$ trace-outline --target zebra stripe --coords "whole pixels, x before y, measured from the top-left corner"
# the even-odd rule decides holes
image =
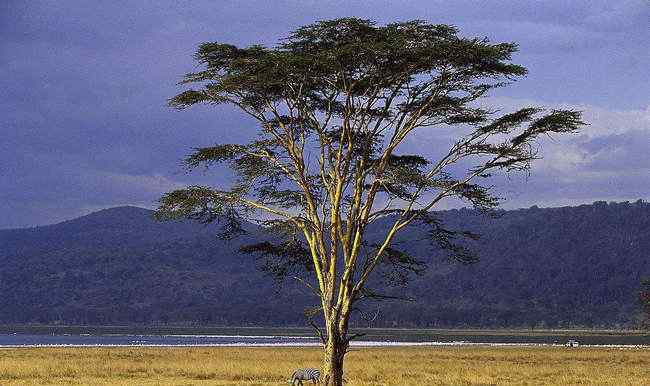
[[[304,369],[298,369],[292,374],[290,382],[292,386],[297,385],[303,385],[302,380],[311,381],[315,384],[316,383],[320,383],[320,370],[313,368],[308,368]]]

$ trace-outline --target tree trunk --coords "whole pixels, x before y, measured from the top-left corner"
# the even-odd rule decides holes
[[[328,335],[325,349],[324,362],[323,385],[332,386],[342,386],[343,382],[343,366],[345,353],[346,353],[348,344],[343,335],[335,328],[328,328]]]

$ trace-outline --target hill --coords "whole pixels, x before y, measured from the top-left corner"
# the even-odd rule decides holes
[[[302,310],[315,301],[301,288],[288,282],[279,293],[271,280],[263,276],[255,259],[238,251],[239,246],[255,238],[258,230],[250,224],[251,235],[227,243],[215,238],[215,227],[186,222],[157,223],[152,218],[149,210],[133,207],[117,207],[51,226],[0,231],[0,323],[134,324],[168,323],[224,325],[305,325]],[[471,266],[452,262],[429,250],[418,229],[410,229],[400,240],[410,252],[431,257],[431,267],[409,287],[408,294],[417,298],[416,302],[388,302],[367,306],[366,311],[381,310],[373,326],[437,327],[632,327],[639,321],[637,297],[641,277],[650,275],[650,204],[638,200],[634,203],[605,203],[557,208],[532,208],[501,212],[497,218],[489,218],[467,209],[445,211],[437,213],[449,227],[481,233],[481,239],[472,245],[480,254],[481,260]],[[382,232],[380,224],[369,231],[371,239]]]

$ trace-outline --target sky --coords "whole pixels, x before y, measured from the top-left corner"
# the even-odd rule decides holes
[[[257,43],[271,45],[299,26],[326,19],[351,16],[374,19],[380,24],[417,19],[459,26],[464,36],[484,36],[494,41],[515,41],[521,48],[513,60],[529,69],[527,77],[487,98],[486,103],[506,110],[529,104],[582,110],[588,125],[580,134],[543,141],[542,158],[527,177],[504,176],[496,181],[496,188],[505,198],[503,208],[575,205],[597,201],[631,201],[650,198],[650,5],[649,1],[557,1],[434,1],[269,1],[21,1],[3,0],[0,7],[0,228],[28,227],[55,223],[115,205],[153,206],[162,193],[199,181],[218,185],[225,180],[220,175],[186,175],[179,162],[192,148],[223,142],[240,142],[254,134],[254,125],[233,108],[225,106],[172,110],[165,101],[182,90],[176,83],[183,74],[197,69],[192,56],[199,42],[216,41],[246,46]],[[429,135],[405,144],[411,149],[426,152],[444,145],[446,140]]]

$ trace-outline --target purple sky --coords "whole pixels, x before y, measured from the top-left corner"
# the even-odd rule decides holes
[[[590,125],[582,134],[543,143],[544,159],[535,166],[529,179],[500,179],[499,189],[508,199],[503,208],[568,205],[604,200],[650,199],[650,4],[646,1],[431,1],[141,1],[3,1],[0,5],[0,166],[0,228],[25,227],[61,221],[102,208],[127,204],[149,207],[164,192],[198,179],[184,175],[178,162],[192,147],[220,142],[240,142],[252,133],[247,120],[231,107],[196,108],[180,112],[168,109],[165,101],[180,90],[175,84],[181,75],[194,69],[192,54],[199,42],[219,41],[243,45],[255,43],[272,44],[290,30],[313,21],[348,16],[371,18],[381,23],[418,19],[458,25],[465,35],[486,36],[495,41],[515,41],[521,45],[515,61],[529,68],[529,77],[499,92],[487,102],[507,109],[530,103],[581,109]],[[425,152],[445,143],[446,139],[423,136],[407,146]],[[219,180],[218,176],[198,176],[200,181]]]

